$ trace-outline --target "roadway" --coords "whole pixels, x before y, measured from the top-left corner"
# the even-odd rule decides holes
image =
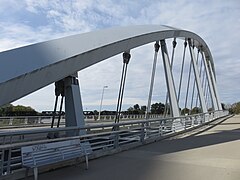
[[[240,116],[235,116],[206,131],[198,133],[187,135],[180,138],[169,139],[150,144],[116,154],[89,161],[89,170],[85,170],[85,164],[63,168],[42,174],[39,175],[39,179],[49,180],[53,179],[64,180],[70,179],[73,180],[77,179],[86,180],[97,180],[101,179],[106,180],[157,180],[161,179],[166,180],[205,180],[209,179],[214,180],[240,180]]]

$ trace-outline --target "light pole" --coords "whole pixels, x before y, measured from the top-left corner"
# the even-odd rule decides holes
[[[102,107],[103,97],[105,88],[108,88],[108,86],[103,86],[102,94],[100,103],[100,107],[99,111],[98,120],[100,120],[101,111]]]

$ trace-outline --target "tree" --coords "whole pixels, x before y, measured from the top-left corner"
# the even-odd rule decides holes
[[[8,104],[3,106],[0,108],[0,116],[33,116],[38,114],[38,112],[34,110],[34,109],[29,106],[24,106],[20,105],[14,106],[12,104]]]
[[[8,116],[9,112],[11,112],[13,108],[13,105],[11,104],[7,104],[5,105],[0,107],[0,116]]]
[[[195,107],[191,110],[191,114],[196,114],[201,113],[201,108],[197,107]]]
[[[96,110],[93,111],[94,115],[98,115],[100,113]]]
[[[129,107],[127,110],[128,114],[145,114],[146,110],[146,106],[141,106],[141,108],[139,104],[135,104],[133,107]]]
[[[160,102],[159,103],[155,103],[151,105],[151,113],[154,114],[163,114],[164,113],[165,105]]]
[[[134,110],[134,108],[132,107],[130,107],[126,110],[129,112],[133,112]]]
[[[187,108],[183,108],[181,111],[181,115],[184,115],[189,114],[190,110]]]
[[[240,102],[237,102],[236,104],[235,102],[229,110],[230,113],[233,114],[240,114]]]
[[[135,104],[133,107],[135,111],[139,111],[140,109],[140,108],[139,104]]]
[[[209,112],[213,111],[213,108],[209,108],[208,111]]]
[[[140,112],[141,114],[145,114],[147,107],[145,106],[141,106]]]

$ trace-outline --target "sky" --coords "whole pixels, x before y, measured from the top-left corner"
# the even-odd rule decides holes
[[[76,34],[119,26],[150,24],[167,25],[191,31],[201,36],[206,42],[211,50],[215,65],[217,80],[218,91],[222,102],[226,104],[231,104],[240,100],[240,59],[239,55],[240,29],[240,0],[200,0],[196,1],[188,0],[173,0],[169,1],[159,0],[53,0],[0,0],[0,52],[18,47]],[[85,69],[79,72],[79,77],[83,106],[84,110],[90,110],[99,109],[100,100],[103,86],[109,86],[105,90],[104,94],[103,109],[109,109],[114,110],[116,106],[122,65],[122,59],[121,55],[117,55],[98,64]],[[137,103],[141,105],[146,105],[153,57],[153,45],[151,44],[130,51],[133,53],[129,67],[127,82],[123,104],[125,109]],[[54,86],[50,85],[13,103],[15,105],[19,104],[33,107],[36,111],[53,110],[54,100]],[[159,62],[157,69],[156,80],[153,95],[153,102],[165,101],[165,92],[158,93],[160,88],[164,89],[164,78],[160,75],[161,67]]]

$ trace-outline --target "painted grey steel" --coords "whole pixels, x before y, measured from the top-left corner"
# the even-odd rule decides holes
[[[207,78],[206,76],[208,83],[209,89],[212,101],[213,107],[214,110],[218,110],[218,106],[216,96],[214,92],[213,85],[211,81],[211,79],[210,75],[209,70],[206,59],[203,52],[201,52],[202,58],[203,63],[205,68],[206,74]]]
[[[216,78],[214,74],[214,70],[210,62],[208,62],[209,68],[211,79],[211,80],[215,94],[218,106],[218,110],[222,110],[222,108],[219,95],[218,92],[218,90],[216,84]]]
[[[184,115],[187,107],[188,100],[189,90],[189,89],[191,78],[192,64],[192,63],[190,60],[189,69],[187,83],[186,93],[184,107]]]
[[[191,101],[190,112],[192,110],[193,106],[193,101],[195,94],[195,89],[196,83],[194,80],[193,85],[193,86],[192,90],[193,88]],[[196,62],[198,66],[199,59],[199,55],[200,51],[198,49],[197,58],[197,62]],[[199,74],[199,75],[201,79],[201,70]],[[201,60],[201,62],[202,62],[202,61]]]
[[[155,75],[157,60],[158,52],[160,47],[159,42],[156,42],[154,46],[155,51],[154,54],[154,58],[151,77],[150,84],[150,86],[148,100],[146,114],[146,119],[150,118],[149,117],[150,109],[152,97],[153,87],[154,83]]]
[[[173,43],[172,41],[173,46],[171,59],[170,66],[172,72],[172,70],[174,57],[176,45],[177,45],[176,38],[174,38]],[[169,99],[168,92],[166,94],[165,103],[164,112],[164,116],[165,118],[168,113],[169,109],[169,107],[168,109],[166,105],[168,104]]]
[[[80,91],[79,83],[77,78],[77,74],[76,72],[75,76],[70,76],[64,79],[65,93],[65,113],[66,121],[65,123],[66,127],[76,126],[77,127],[84,127],[85,125],[83,110],[82,106],[82,102],[81,98]],[[73,132],[69,132],[68,134],[69,136],[82,134],[81,135],[86,134],[86,132],[85,131],[75,132],[77,131]]]
[[[189,44],[189,48],[191,57],[191,60],[194,72],[196,84],[198,91],[200,102],[202,108],[202,112],[204,113],[208,112],[206,105],[205,98],[204,100],[203,87],[201,85],[199,70],[196,62],[196,59],[192,44],[191,39],[188,40]]]
[[[180,116],[179,109],[178,101],[177,100],[175,87],[173,78],[171,65],[170,65],[168,53],[165,40],[161,40],[160,42],[161,44],[161,48],[162,56],[164,67],[166,81],[168,93],[168,95],[170,103],[172,114],[173,117],[177,117]]]
[[[0,105],[1,105],[11,102],[31,93],[52,83],[62,79],[74,73],[108,58],[125,51],[155,41],[174,37],[181,38],[189,38],[194,39],[195,46],[201,46],[207,58],[211,62],[213,68],[213,60],[209,48],[202,38],[194,33],[187,31],[166,26],[152,25],[140,25],[136,26],[119,27],[92,32],[62,38],[45,42],[35,44],[7,51],[0,53]]]
[[[183,55],[181,69],[180,78],[179,83],[178,94],[177,99],[179,104],[180,97],[180,95],[182,84],[182,80],[184,67],[185,61],[186,50],[187,44],[186,40],[185,39],[184,46]]]

